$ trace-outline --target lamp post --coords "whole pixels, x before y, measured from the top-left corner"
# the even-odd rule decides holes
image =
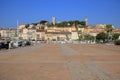
[[[16,36],[18,41],[19,36],[18,38],[18,31],[19,23],[17,19],[17,35]]]

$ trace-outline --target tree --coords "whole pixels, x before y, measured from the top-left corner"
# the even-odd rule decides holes
[[[69,26],[73,26],[74,22],[74,21],[71,20],[67,22],[71,25]]]
[[[62,22],[55,24],[59,27],[64,27],[64,23]]]
[[[85,21],[80,21],[82,22],[79,22],[80,25],[85,27]]]
[[[25,28],[28,28],[29,26],[29,24],[27,24],[26,23]]]
[[[31,23],[35,26],[39,23]]]
[[[56,26],[61,27],[69,27],[70,25],[69,26],[67,21],[62,21],[64,22],[57,23]]]
[[[99,33],[96,37],[96,39],[99,43],[102,39],[102,42],[105,42],[108,38],[108,34],[107,34],[103,32],[101,33]]]
[[[107,24],[105,27],[105,29],[108,33],[112,31],[114,29],[111,24]]]
[[[40,23],[41,24],[45,25],[45,24],[49,22],[45,20],[41,20]]]
[[[79,20],[74,20],[73,22],[76,27],[80,22]]]
[[[114,28],[113,27],[111,24],[107,24],[105,27],[105,29],[108,35],[108,39],[107,37],[108,42],[111,41],[112,41],[112,37],[111,33]]]
[[[119,38],[120,34],[120,33],[114,33],[113,36],[113,40],[117,40]]]
[[[74,25],[76,27],[77,25],[77,28],[80,27],[82,28],[85,27],[85,21],[73,20],[69,21],[63,21],[59,23],[56,24],[56,26],[61,27],[70,27]],[[50,24],[48,24],[49,27],[54,26],[51,22]],[[45,21],[40,22],[43,23],[45,23]]]
[[[48,27],[52,27],[55,26],[51,23],[47,24]]]
[[[78,36],[79,40],[83,40],[83,38],[82,31],[80,29],[78,32]]]
[[[88,34],[84,36],[85,40],[94,40],[94,36],[92,36]]]

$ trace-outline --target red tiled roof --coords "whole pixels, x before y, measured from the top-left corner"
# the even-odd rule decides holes
[[[113,32],[120,32],[120,29],[116,29],[118,30],[113,30]]]
[[[47,34],[71,34],[71,32],[44,32]]]

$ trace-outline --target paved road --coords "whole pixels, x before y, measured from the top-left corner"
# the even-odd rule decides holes
[[[0,51],[0,80],[120,80],[120,46],[108,45],[98,45],[90,44],[92,45],[80,44],[42,44],[40,45],[32,46],[28,47],[16,48],[18,49],[4,50]]]

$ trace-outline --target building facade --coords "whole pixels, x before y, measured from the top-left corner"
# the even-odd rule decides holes
[[[17,29],[13,28],[0,28],[0,37],[3,39],[12,39],[12,40],[17,38]]]

